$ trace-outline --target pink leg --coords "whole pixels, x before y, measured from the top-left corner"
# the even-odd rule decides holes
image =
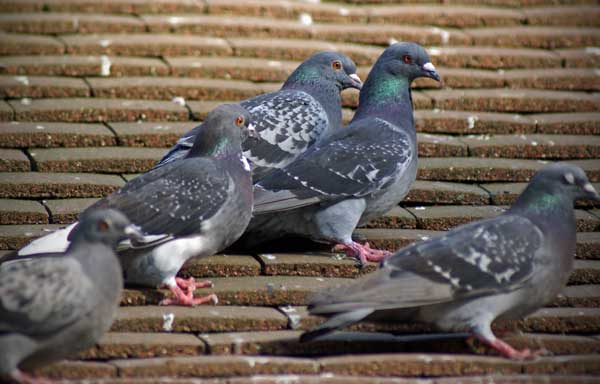
[[[158,305],[172,305],[193,306],[203,304],[212,301],[214,305],[218,304],[218,297],[214,294],[210,294],[202,297],[194,298],[193,291],[189,291],[189,289],[186,293],[177,285],[167,287],[171,290],[175,297],[176,298],[167,298],[161,301]]]
[[[196,282],[194,278],[192,277],[185,279],[177,277],[175,279],[178,286],[183,290],[184,290],[189,293],[190,292],[194,292],[196,288],[200,288],[213,287],[213,282],[209,281]]]
[[[353,241],[349,244],[338,244],[332,249],[335,251],[341,251],[345,252],[347,256],[357,258],[362,265],[369,261],[375,262],[379,262],[389,257],[392,253],[388,251],[382,250],[372,249],[368,242],[363,245]]]
[[[476,337],[484,343],[488,345],[499,352],[503,356],[515,360],[524,360],[537,358],[537,357],[548,354],[548,351],[544,349],[533,351],[529,349],[518,350],[514,348],[505,342],[500,339],[495,337],[491,332],[483,334],[475,334]]]
[[[17,369],[10,373],[10,377],[20,383],[25,384],[52,384],[51,380],[39,377],[35,377]]]

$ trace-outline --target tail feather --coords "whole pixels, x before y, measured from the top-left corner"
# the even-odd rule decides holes
[[[58,230],[40,238],[36,239],[18,251],[18,256],[24,256],[42,253],[56,253],[65,252],[69,245],[68,236],[72,229],[76,226],[77,222]]]
[[[362,320],[373,312],[373,309],[369,308],[364,308],[356,310],[337,314],[329,319],[324,323],[312,330],[304,333],[300,336],[300,341],[302,343],[311,341],[321,337],[336,330],[353,324]]]

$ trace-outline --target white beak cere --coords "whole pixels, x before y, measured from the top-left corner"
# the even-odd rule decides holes
[[[596,194],[597,193],[594,187],[591,183],[586,183],[583,188],[585,191]]]
[[[355,74],[350,74],[349,77],[350,77],[356,81],[360,83],[362,83],[361,79],[360,78],[357,74],[353,73]]]
[[[251,123],[248,126],[248,133],[250,137],[257,138],[258,136],[258,134],[255,128],[255,125]]]
[[[430,62],[427,62],[421,67],[425,70],[430,72],[434,72],[436,69],[434,65]]]

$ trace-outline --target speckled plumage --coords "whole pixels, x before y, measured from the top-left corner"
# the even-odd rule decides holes
[[[374,66],[361,91],[359,107],[352,122],[343,130],[333,134],[311,148],[295,161],[283,169],[275,171],[255,185],[255,215],[244,238],[247,245],[289,234],[309,237],[315,240],[341,244],[348,247],[360,247],[351,238],[352,232],[356,226],[386,213],[404,197],[416,176],[417,160],[416,134],[413,121],[410,85],[413,79],[424,76],[439,79],[437,72],[424,70],[423,66],[430,61],[423,48],[413,43],[398,43],[386,49]],[[363,262],[371,259],[353,248],[349,251]],[[409,54],[414,62],[407,64],[402,58]]]
[[[93,345],[109,327],[118,306],[123,283],[121,269],[114,250],[115,246],[129,234],[142,235],[132,228],[124,215],[113,210],[90,211],[82,221],[73,236],[73,241],[65,253],[40,254],[33,258],[13,258],[0,263],[0,377],[19,374],[20,369],[30,370],[66,357]]]
[[[148,236],[133,243],[120,244],[118,249],[127,282],[151,286],[166,285],[176,290],[176,275],[186,259],[211,255],[225,248],[242,234],[250,219],[253,199],[252,191],[251,170],[241,151],[241,143],[248,133],[250,116],[246,110],[238,105],[228,104],[220,106],[210,113],[205,122],[204,128],[185,158],[150,171],[130,181],[122,188],[97,202],[85,211],[101,208],[112,208],[120,210]],[[40,249],[39,244],[44,239],[32,242],[32,248]],[[243,125],[236,126],[237,117],[244,117]],[[27,247],[19,254],[28,255]]]
[[[250,113],[260,140],[246,140],[243,144],[244,154],[253,164],[253,177],[255,181],[260,180],[272,170],[282,168],[289,164],[316,142],[341,127],[341,90],[349,87],[360,88],[360,83],[348,76],[356,72],[356,66],[348,57],[340,53],[330,52],[320,52],[308,59],[293,72],[279,91],[260,95],[241,102],[242,106]],[[155,167],[160,167],[184,156],[192,145],[195,137],[203,129],[201,124],[181,137],[177,143]],[[332,68],[330,63],[337,59],[343,64],[343,68],[337,71]]]
[[[525,358],[530,356],[529,351],[516,351],[493,335],[490,326],[495,318],[517,319],[527,315],[554,299],[564,286],[571,271],[575,252],[575,219],[573,207],[574,200],[582,198],[600,199],[580,168],[561,163],[548,166],[539,172],[511,209],[497,217],[460,226],[439,237],[404,248],[385,261],[380,270],[347,286],[321,293],[315,297],[309,307],[310,313],[330,317],[326,323],[303,336],[303,340],[309,340],[334,330],[362,320],[399,322],[416,321],[431,323],[445,331],[469,331],[508,357]],[[573,175],[573,184],[567,181],[570,177],[565,175]]]

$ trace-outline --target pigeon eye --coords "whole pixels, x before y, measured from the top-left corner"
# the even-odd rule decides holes
[[[245,120],[243,116],[242,117],[241,115],[236,118],[235,123],[238,127],[241,127],[243,125],[244,121]]]
[[[333,69],[338,70],[340,70],[342,67],[342,63],[340,61],[336,60],[337,61],[333,61],[331,65]]]
[[[109,228],[109,224],[104,220],[100,220],[102,221],[99,221],[97,227],[98,231],[102,232],[106,232]]]
[[[403,57],[403,61],[407,64],[411,64],[412,62],[412,57],[409,55],[404,55]]]

